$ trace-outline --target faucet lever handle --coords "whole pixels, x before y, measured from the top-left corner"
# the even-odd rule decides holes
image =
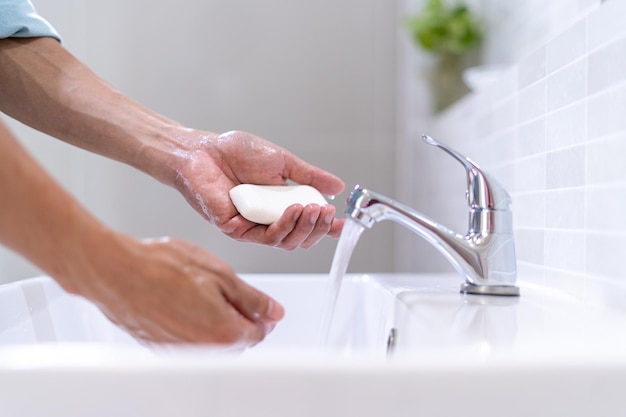
[[[465,167],[467,174],[467,191],[468,205],[474,209],[509,210],[511,200],[510,196],[504,187],[496,180],[491,176],[485,172],[476,164],[468,158],[462,155],[453,149],[437,141],[426,135],[422,135],[422,138],[427,144],[435,146],[443,150],[459,162]]]

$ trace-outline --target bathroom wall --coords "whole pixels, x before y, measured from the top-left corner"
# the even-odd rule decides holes
[[[217,132],[247,130],[280,144],[304,159],[337,174],[346,182],[347,190],[334,201],[341,214],[347,193],[358,182],[383,190],[394,191],[394,151],[396,92],[396,8],[393,2],[370,0],[322,0],[302,2],[283,0],[256,1],[246,0],[213,1],[183,0],[175,4],[164,0],[34,0],[35,7],[61,31],[66,47],[122,91],[142,103],[189,126]],[[328,272],[337,241],[328,238],[312,249],[289,252],[230,240],[201,219],[176,192],[127,167],[74,149],[11,121],[11,127],[52,174],[102,220],[116,229],[139,237],[170,235],[193,241],[228,261],[239,272]],[[393,271],[394,251],[393,230],[382,228],[370,232],[372,238],[361,244],[349,268],[356,271]],[[0,249],[0,282],[36,275],[38,271],[11,252]]]
[[[412,184],[404,188],[403,197],[432,217],[461,232],[466,231],[465,175],[460,165],[438,150],[418,142],[415,136],[423,131],[454,147],[500,179],[512,194],[519,273],[520,279],[549,286],[582,299],[626,306],[626,280],[622,258],[626,253],[626,172],[623,161],[626,154],[626,27],[623,23],[626,15],[626,0],[562,2],[564,13],[523,48],[527,52],[509,61],[514,54],[507,54],[501,62],[507,65],[494,80],[479,88],[441,115],[429,116],[424,111],[423,87],[407,76],[405,87],[409,92],[404,95],[405,128],[399,138],[399,144],[413,159],[403,159],[402,175],[412,178]],[[402,234],[398,238],[407,248],[399,258],[399,262],[405,270],[446,271],[452,270],[433,249]],[[489,64],[498,63],[495,51],[508,43],[510,34],[495,31],[490,34],[493,43],[501,35],[501,45],[491,45]],[[518,22],[535,15],[533,9],[519,9]],[[521,32],[511,44],[528,37]],[[405,113],[416,110],[417,116],[409,119]]]

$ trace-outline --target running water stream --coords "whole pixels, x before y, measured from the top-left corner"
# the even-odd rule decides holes
[[[344,276],[347,270],[352,253],[365,227],[348,217],[345,223],[337,245],[329,275],[329,280],[327,284],[325,296],[322,306],[322,319],[320,325],[320,344],[326,347],[336,303]]]

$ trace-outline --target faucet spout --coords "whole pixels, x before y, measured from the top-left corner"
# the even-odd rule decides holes
[[[451,149],[427,136],[423,136],[425,142],[443,149],[465,166],[468,177],[468,189],[469,223],[468,232],[464,235],[456,233],[409,207],[381,194],[357,185],[348,198],[346,212],[346,216],[371,229],[374,223],[384,220],[390,220],[402,225],[427,241],[440,251],[444,256],[465,279],[461,287],[463,293],[490,295],[519,295],[519,289],[516,285],[516,269],[515,248],[509,195],[503,187],[474,163]]]

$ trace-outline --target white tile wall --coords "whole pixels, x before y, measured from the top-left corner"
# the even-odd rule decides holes
[[[546,95],[547,85],[546,79],[542,78],[535,83],[519,91],[518,96],[519,105],[518,114],[518,120],[521,122],[526,122],[531,119],[544,115],[546,111],[547,103]]]
[[[582,20],[566,30],[548,43],[547,47],[546,66],[547,73],[551,73],[557,70],[583,56],[586,51],[586,32],[587,24],[586,20]]]
[[[600,301],[626,308],[626,166],[626,27],[626,0],[582,1],[577,2],[578,17],[515,63],[508,74],[516,74],[515,88],[504,92],[498,82],[468,96],[448,111],[425,124],[433,135],[471,157],[506,184],[513,197],[514,218],[520,278],[538,282],[594,302]],[[442,193],[435,202],[428,198],[429,208],[443,224],[450,223],[458,213],[445,214],[453,195]],[[412,267],[417,270],[448,270],[446,263],[429,256],[415,256]],[[423,158],[433,158],[424,151],[413,168],[413,175],[437,177],[421,168]],[[420,191],[422,181],[416,181],[416,199],[411,203],[419,208],[427,196]],[[512,142],[514,153],[506,151]],[[449,172],[453,177],[463,173]],[[511,117],[512,109],[516,109],[515,117]]]
[[[584,97],[587,92],[587,61],[584,59],[579,59],[563,67],[548,75],[547,82],[547,110],[551,111],[576,102]],[[560,55],[557,49],[554,55]]]

